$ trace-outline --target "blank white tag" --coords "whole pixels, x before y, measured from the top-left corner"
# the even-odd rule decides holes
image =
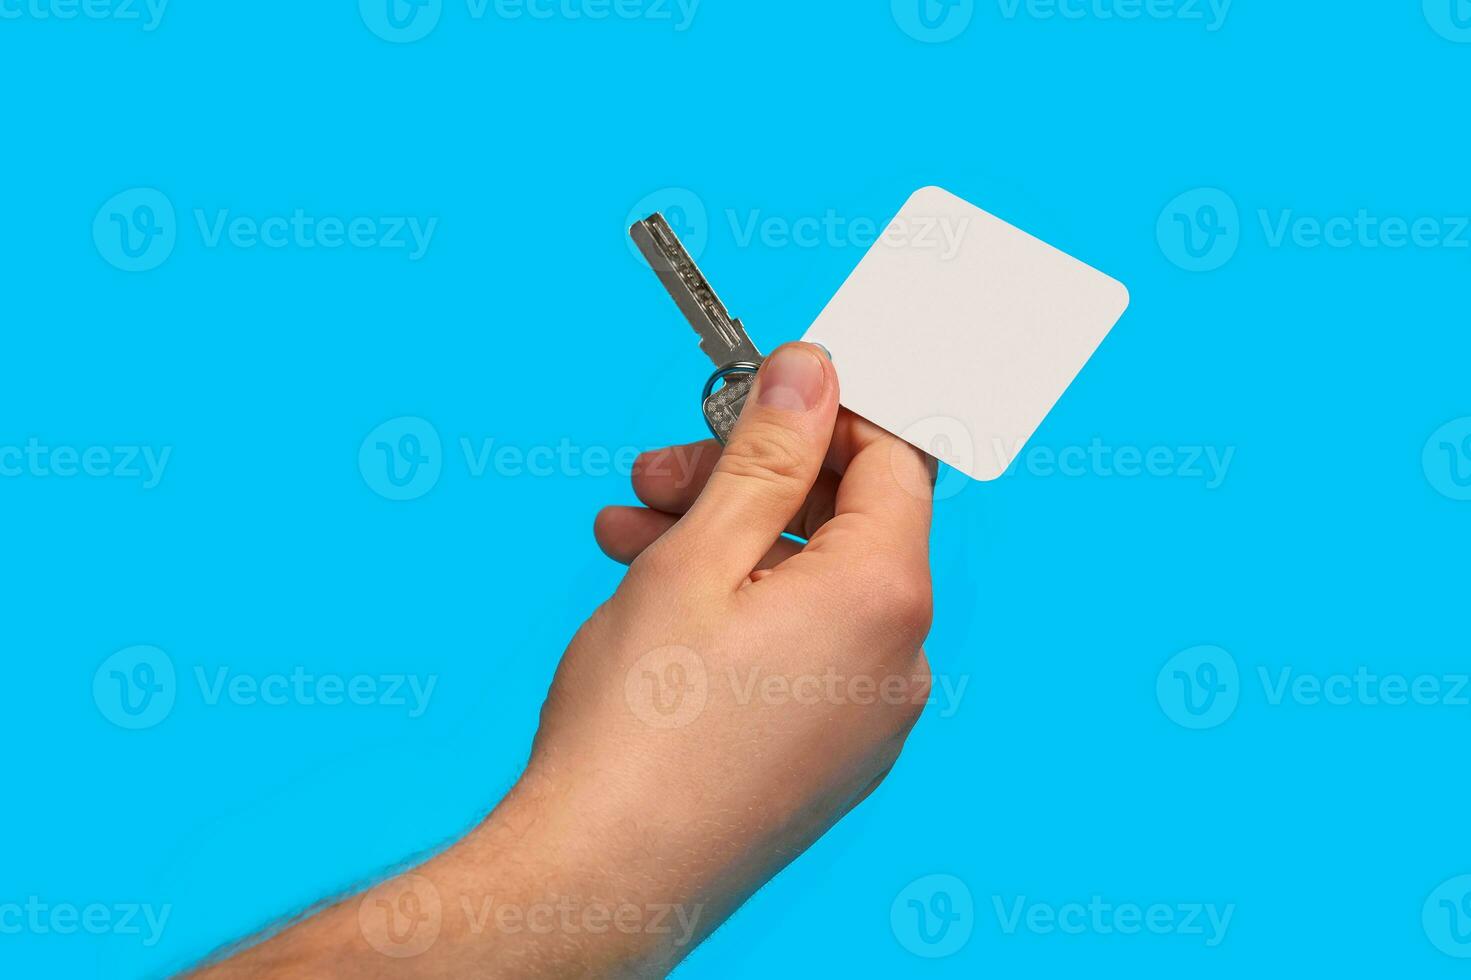
[[[1001,476],[1128,306],[1128,292],[1121,283],[936,186],[917,190],[802,338],[826,346],[838,368],[844,406],[975,479],[990,480]]]

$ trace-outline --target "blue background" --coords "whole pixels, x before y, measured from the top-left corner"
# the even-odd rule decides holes
[[[681,969],[686,977],[769,975],[1020,976],[1465,975],[1422,906],[1441,884],[1468,872],[1467,706],[1271,703],[1258,673],[1454,675],[1471,666],[1466,617],[1471,511],[1431,433],[1471,415],[1466,247],[1274,246],[1260,216],[1451,218],[1468,213],[1463,89],[1471,58],[1444,4],[1235,3],[1217,31],[1184,16],[1074,19],[983,1],[929,34],[903,4],[703,0],[692,20],[472,17],[462,0],[447,0],[422,40],[400,44],[374,34],[371,3],[171,3],[155,31],[119,18],[42,19],[33,0],[0,25],[5,154],[0,155],[0,445],[171,447],[164,479],[40,475],[33,467],[0,479],[5,538],[0,726],[7,745],[0,901],[171,906],[161,942],[128,935],[0,934],[0,971],[8,975],[155,976],[453,837],[496,801],[523,763],[547,681],[570,634],[621,577],[590,539],[599,506],[633,499],[623,475],[471,473],[460,446],[647,448],[703,435],[694,399],[707,370],[688,330],[625,242],[625,220],[646,197],[682,188],[707,272],[764,349],[800,335],[863,254],[861,243],[744,244],[730,219],[889,218],[914,188],[936,182],[1123,280],[1134,305],[1038,433],[1035,446],[1211,447],[1235,453],[1219,487],[1193,476],[1065,475],[1027,464],[996,483],[963,485],[936,506],[936,621],[928,647],[936,672],[969,684],[956,714],[930,710],[886,786],[753,899]],[[207,704],[194,670],[264,676],[301,666],[313,674],[435,674],[430,707]],[[194,214],[264,217],[437,217],[429,250],[208,246]],[[1224,943],[1197,936],[1005,931],[995,904],[1089,902],[1235,905]],[[385,500],[358,454],[367,433],[400,416],[426,419],[442,439],[440,479],[417,500]],[[158,647],[177,671],[174,707],[153,728],[119,728],[92,682],[105,659],[139,643]],[[174,250],[152,271],[126,272],[93,225],[106,201],[133,188],[156,188],[176,210]],[[1199,645],[1217,646],[1238,668],[1235,711],[1212,728],[1186,728],[1162,667]],[[928,946],[903,913],[910,884],[933,874],[963,916],[945,949]],[[1171,227],[1222,227],[1218,269],[1192,272]],[[1197,188],[1222,191],[1239,213],[1204,215]]]

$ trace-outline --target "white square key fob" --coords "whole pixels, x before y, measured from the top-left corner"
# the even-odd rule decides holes
[[[1130,299],[1123,284],[936,186],[915,192],[802,338],[823,345],[833,354],[846,407],[973,478],[987,481],[1001,476],[1125,310]]]

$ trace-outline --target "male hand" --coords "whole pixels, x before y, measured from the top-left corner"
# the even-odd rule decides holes
[[[927,697],[931,679],[922,646],[932,614],[928,542],[933,469],[923,454],[839,406],[838,374],[820,347],[790,343],[767,358],[727,447],[704,443],[647,454],[634,466],[634,489],[647,508],[612,507],[599,514],[594,533],[604,551],[631,566],[620,588],[580,629],[563,658],[548,696],[526,773],[488,820],[457,846],[415,871],[324,914],[314,942],[309,922],[244,956],[264,970],[307,964],[337,936],[332,962],[376,975],[513,976],[645,976],[665,973],[753,892],[877,786],[893,764]],[[388,959],[366,925],[374,908],[423,907],[429,892],[443,910],[434,943],[410,957]],[[474,928],[459,911],[483,906],[485,895],[516,912],[514,929],[498,918]]]
[[[706,903],[709,928],[874,788],[891,767],[929,692],[929,669],[921,647],[932,613],[928,544],[932,471],[923,454],[839,406],[838,375],[820,347],[796,343],[778,349],[764,364],[742,417],[723,453],[714,441],[648,454],[634,467],[634,490],[648,508],[614,507],[600,514],[594,532],[606,553],[632,565],[617,593],[585,625],[568,650],[548,698],[528,774],[562,809],[596,815],[595,848],[663,899]]]

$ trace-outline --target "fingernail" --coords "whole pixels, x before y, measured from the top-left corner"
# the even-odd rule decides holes
[[[826,358],[830,361],[832,360],[831,352],[823,344],[812,342],[814,347],[815,346],[820,349]]]
[[[757,403],[762,406],[795,411],[806,411],[815,407],[821,398],[824,381],[824,370],[820,361],[809,351],[801,347],[788,346],[779,349],[763,364],[758,383]]]

